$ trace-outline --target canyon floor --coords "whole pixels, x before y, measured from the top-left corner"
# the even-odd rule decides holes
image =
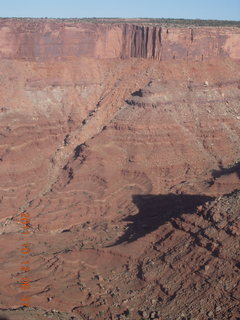
[[[138,58],[120,59],[98,59],[83,57],[73,57],[60,60],[38,61],[0,59],[0,223],[1,267],[0,320],[40,320],[44,319],[81,320],[141,320],[145,319],[166,320],[209,320],[240,319],[239,234],[240,214],[240,62],[229,57],[215,57],[200,61],[177,60],[165,61]],[[23,292],[31,298],[30,306],[21,306],[22,291],[20,285],[23,277],[29,278],[29,287]],[[29,214],[27,226],[30,234],[22,235],[21,212]],[[29,271],[21,269],[26,256],[20,250],[27,240]]]

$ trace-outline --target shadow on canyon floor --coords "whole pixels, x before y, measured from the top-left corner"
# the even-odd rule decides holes
[[[0,316],[0,320],[9,320],[9,318],[7,318],[4,316]]]
[[[224,175],[228,175],[234,173],[236,173],[239,178],[240,178],[240,162],[238,162],[236,163],[230,167],[226,168],[224,168],[220,163],[220,169],[218,170],[213,170],[212,172],[212,176],[215,180],[216,179]]]
[[[180,216],[185,213],[191,214],[197,211],[197,207],[216,198],[202,195],[182,195],[170,194],[166,195],[133,195],[133,203],[137,206],[139,210],[138,214],[124,218],[123,221],[130,221],[125,232],[112,246],[118,245],[125,242],[129,243],[134,241],[157,229],[162,225],[170,220]]]

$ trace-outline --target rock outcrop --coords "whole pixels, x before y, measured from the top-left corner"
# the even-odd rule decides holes
[[[189,319],[208,320],[239,319],[239,274],[240,142],[240,104],[239,28],[171,28],[149,25],[78,23],[46,20],[23,20],[5,19],[0,21],[0,219],[1,271],[0,316],[13,320],[32,319],[41,320],[46,318],[86,320],[151,319],[178,320]],[[30,214],[28,242],[32,253],[28,256],[30,269],[26,272],[22,266],[23,258],[20,249],[25,240],[21,233],[20,214],[23,210]],[[21,308],[19,281],[24,276],[29,277],[31,285],[26,292],[31,296],[31,308]]]
[[[126,24],[111,24],[68,22],[41,20],[25,20],[3,19],[0,22],[0,56],[4,58],[33,60],[62,59],[69,57],[119,58],[150,58],[160,60],[183,59],[204,59],[208,57],[227,56],[236,59],[240,59],[240,31],[238,27],[225,28],[221,27],[185,28],[168,28],[159,26]]]

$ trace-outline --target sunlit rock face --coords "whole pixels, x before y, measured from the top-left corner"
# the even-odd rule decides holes
[[[160,60],[183,59],[204,59],[208,57],[229,56],[235,59],[240,59],[240,32],[238,27],[194,27],[170,28],[159,26],[148,25],[122,24],[117,23],[113,24],[74,22],[63,22],[51,20],[26,20],[2,19],[0,23],[0,54],[2,58],[24,59],[29,60],[63,59],[69,57],[119,58],[150,58]]]
[[[27,20],[1,19],[0,25],[0,243],[2,250],[0,257],[2,271],[0,309],[0,316],[13,320],[50,318],[55,319],[149,319],[237,319],[240,315],[236,304],[239,294],[237,286],[238,276],[240,185],[240,67],[239,28],[220,27],[168,28],[149,24],[91,23],[45,20]],[[29,235],[27,240],[31,245],[28,273],[21,273],[22,255],[20,249],[22,242],[20,215],[24,210],[30,214]],[[24,274],[32,281],[28,293],[31,297],[31,308],[21,309],[19,281]]]

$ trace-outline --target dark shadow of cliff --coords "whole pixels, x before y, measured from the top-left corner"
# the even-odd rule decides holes
[[[218,170],[212,170],[212,172],[211,173],[213,178],[215,179],[219,178],[224,175],[228,175],[234,173],[236,173],[240,180],[240,162],[238,162],[231,166],[232,167],[224,168],[220,163],[220,169]]]
[[[197,211],[197,207],[216,198],[200,195],[185,195],[169,194],[167,195],[132,195],[133,203],[137,206],[139,210],[138,214],[124,218],[123,221],[131,222],[127,226],[125,233],[113,244],[113,246],[118,245],[124,242],[132,242],[158,229],[162,225],[170,220],[178,217],[185,213],[191,214]]]
[[[9,318],[7,318],[4,316],[0,316],[0,320],[9,320]]]

